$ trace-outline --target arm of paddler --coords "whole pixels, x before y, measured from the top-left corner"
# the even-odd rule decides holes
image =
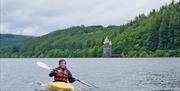
[[[68,73],[68,79],[70,83],[72,83],[76,81],[76,78],[72,76],[71,72],[68,70],[67,69]]]

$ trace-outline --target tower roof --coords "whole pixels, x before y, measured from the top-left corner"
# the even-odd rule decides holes
[[[104,41],[104,44],[109,43],[109,39],[106,37]]]
[[[104,44],[108,44],[107,43],[110,45],[112,45],[111,41],[107,38],[109,37],[106,37],[104,41]]]
[[[109,44],[112,45],[112,42],[110,41],[109,40]]]

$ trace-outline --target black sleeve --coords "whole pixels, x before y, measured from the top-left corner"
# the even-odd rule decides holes
[[[57,74],[53,71],[52,70],[49,74],[50,77],[55,76]]]
[[[58,68],[56,68],[52,70],[49,74],[50,77],[54,76],[58,73],[54,72],[58,70]]]
[[[72,83],[76,81],[72,76],[71,72],[68,70],[67,69],[68,75],[68,79],[70,83]]]

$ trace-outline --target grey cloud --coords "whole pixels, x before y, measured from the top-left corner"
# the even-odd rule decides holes
[[[120,25],[132,19],[136,16],[141,13],[147,13],[154,8],[158,8],[163,5],[167,3],[171,2],[171,0],[125,0],[127,1],[121,0],[88,0],[90,1],[84,0],[1,0],[2,5],[1,6],[1,17],[0,21],[1,31],[0,33],[13,33],[27,35],[33,35],[37,36],[41,35],[46,34],[55,30],[83,24],[86,25],[94,25],[98,24],[103,25],[114,25],[112,24]]]

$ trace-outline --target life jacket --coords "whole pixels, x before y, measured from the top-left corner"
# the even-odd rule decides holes
[[[68,77],[67,69],[66,69],[63,71],[62,69],[58,69],[57,72],[57,73],[54,78],[54,81],[58,81],[65,82],[67,83]]]

